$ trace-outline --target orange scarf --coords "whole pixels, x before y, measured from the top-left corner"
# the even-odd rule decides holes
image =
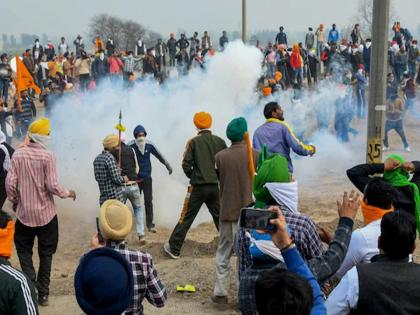
[[[364,219],[365,225],[367,225],[374,221],[381,219],[385,214],[390,212],[394,210],[393,206],[389,209],[388,210],[368,205],[362,200],[361,199],[360,203]]]
[[[9,221],[7,225],[4,229],[0,229],[0,256],[4,257],[9,258],[12,256],[12,250],[14,235],[15,225],[13,221]]]

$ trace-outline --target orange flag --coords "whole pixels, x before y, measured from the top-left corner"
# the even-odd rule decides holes
[[[18,99],[18,110],[22,112],[21,103],[21,97],[20,99],[21,92],[29,88],[30,88],[34,89],[37,94],[41,94],[41,89],[36,85],[30,73],[20,58],[16,55],[16,78],[14,81],[16,86],[16,90]]]

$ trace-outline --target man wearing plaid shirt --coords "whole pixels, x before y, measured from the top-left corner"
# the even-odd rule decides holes
[[[115,199],[123,201],[122,184],[129,181],[126,176],[121,176],[121,172],[118,169],[114,156],[110,153],[118,150],[119,140],[117,135],[108,135],[103,141],[104,150],[94,159],[94,170],[95,178],[99,185],[100,195],[99,202],[101,206],[107,199]]]
[[[343,197],[343,201],[338,208],[340,219],[334,237],[329,243],[329,247],[327,251],[320,256],[305,259],[307,264],[317,281],[321,284],[328,280],[338,269],[341,265],[346,255],[351,237],[354,221],[358,208],[358,195],[350,194],[349,198],[346,192]],[[266,265],[262,268],[254,266],[249,252],[250,240],[245,229],[240,229],[237,234],[236,250],[238,258],[238,268],[240,284],[238,294],[238,303],[243,315],[255,315],[257,309],[255,295],[255,285],[260,273],[268,269]],[[291,237],[302,256],[304,256],[300,242],[297,241],[294,229],[298,226],[294,226],[293,220],[286,208],[281,207],[281,209],[291,233]],[[274,268],[286,269],[286,265],[280,261]]]
[[[129,249],[125,241],[132,228],[132,214],[126,205],[117,200],[106,200],[101,207],[99,217],[99,226],[100,232],[105,241],[105,247],[116,250],[126,258],[132,268],[134,279],[134,290],[133,301],[123,314],[126,315],[143,315],[143,300],[145,299],[154,306],[160,308],[165,305],[167,297],[166,288],[162,283],[153,264],[152,257],[149,253]],[[93,235],[91,247],[96,248],[100,247],[98,239],[98,235]]]

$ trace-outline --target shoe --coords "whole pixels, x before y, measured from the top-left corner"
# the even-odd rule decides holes
[[[385,146],[383,146],[382,151],[385,151],[383,152],[388,151],[391,149],[389,147]]]
[[[406,147],[403,149],[407,152],[411,152],[411,148],[410,147]]]
[[[147,243],[144,235],[139,235],[138,237],[140,246],[146,245],[146,243]]]
[[[212,302],[216,304],[223,305],[229,304],[228,303],[228,297],[226,296],[218,296],[212,295],[211,298]]]
[[[147,230],[152,233],[157,233],[157,231],[155,227],[152,227]]]
[[[49,304],[48,299],[48,295],[44,295],[46,296],[39,296],[38,299],[38,305],[43,306],[48,306]]]
[[[166,253],[170,258],[174,259],[178,259],[179,257],[179,255],[176,255],[172,253],[168,240],[166,243],[165,241],[163,248]]]

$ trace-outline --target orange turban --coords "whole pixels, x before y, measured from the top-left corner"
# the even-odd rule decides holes
[[[0,256],[4,257],[9,258],[12,256],[12,249],[14,236],[15,226],[14,221],[10,220],[4,229],[0,229]]]
[[[268,86],[266,86],[262,88],[262,93],[264,97],[265,95],[265,97],[270,95],[272,92],[272,88]]]
[[[280,71],[276,71],[274,77],[274,78],[278,83],[282,78],[282,73]]]
[[[199,129],[207,129],[211,127],[212,123],[212,117],[209,113],[203,112],[199,112],[194,115],[194,121],[193,119],[195,126]]]

